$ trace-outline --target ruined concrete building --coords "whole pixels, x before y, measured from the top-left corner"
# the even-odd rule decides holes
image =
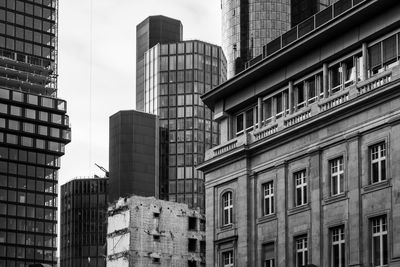
[[[108,208],[107,249],[107,266],[112,267],[141,266],[163,266],[184,267],[205,266],[205,220],[198,210],[189,209],[186,204],[159,200],[152,197],[133,196],[129,198],[122,198]]]

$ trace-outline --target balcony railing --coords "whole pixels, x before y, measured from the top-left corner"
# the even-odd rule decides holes
[[[252,59],[246,63],[245,68],[248,68],[253,65],[265,58],[266,58],[277,52],[306,35],[310,33],[332,20],[343,14],[359,4],[369,0],[339,0],[333,4],[297,25],[282,35],[266,44],[263,48],[263,54],[256,57]]]
[[[278,117],[273,117],[263,121],[262,127],[243,134],[218,146],[211,149],[206,152],[206,160],[232,151],[242,147],[267,138],[287,128],[295,126],[317,115],[331,110],[345,103],[366,93],[380,88],[390,82],[400,80],[400,65],[394,67],[391,69],[376,75],[364,81],[361,81],[356,84],[353,84],[337,92],[326,98],[314,102],[306,107],[300,109],[292,114]]]

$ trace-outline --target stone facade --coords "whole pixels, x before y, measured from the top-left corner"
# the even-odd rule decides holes
[[[206,152],[206,161],[198,168],[204,172],[206,181],[207,251],[207,266],[302,266],[309,264],[320,266],[400,266],[400,204],[399,200],[400,184],[399,169],[400,133],[400,51],[387,47],[399,47],[400,27],[400,4],[386,1],[358,1],[343,11],[334,5],[326,9],[332,11],[332,18],[322,26],[314,25],[315,29],[308,35],[294,41],[227,82],[201,97],[206,105],[213,109],[221,126],[221,145]]]
[[[199,210],[189,209],[187,205],[178,203],[160,200],[150,197],[145,197],[133,196],[127,199],[122,198],[115,204],[109,207],[108,227],[107,236],[107,266],[116,266],[120,267],[127,266],[176,266],[181,267],[204,266],[205,240],[205,223],[204,216],[200,214]]]

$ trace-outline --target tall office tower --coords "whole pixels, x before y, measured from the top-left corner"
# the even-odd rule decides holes
[[[55,266],[57,262],[56,252],[57,246],[57,187],[59,159],[64,153],[64,147],[70,140],[70,129],[66,112],[66,102],[57,98],[57,14],[58,4],[56,0],[25,1],[13,0],[0,0],[0,266],[26,266],[33,263]]]
[[[89,178],[76,178],[61,186],[61,238],[60,261],[61,267],[82,267],[91,266],[106,267],[105,251],[107,222],[107,206],[108,178],[91,177]]]
[[[144,109],[144,53],[149,49],[158,43],[165,43],[178,42],[182,40],[182,36],[183,28],[181,22],[178,20],[159,15],[160,16],[151,16],[145,19],[144,21],[137,25],[136,32],[136,110],[143,111]]]
[[[159,121],[155,115],[133,110],[120,111],[110,117],[109,152],[109,167],[110,175],[109,198],[110,202],[114,202],[121,197],[129,197],[133,194],[143,196],[153,196],[158,198],[167,199],[167,181],[166,177],[167,159],[167,140],[166,129],[159,127]]]
[[[330,4],[333,0],[221,0],[222,18],[222,46],[228,62],[228,78],[231,78],[238,73],[244,70],[246,62],[262,54],[264,45],[278,37],[302,21]]]
[[[197,207],[204,208],[204,183],[201,173],[197,171],[195,167],[204,160],[205,151],[218,143],[218,124],[213,121],[213,115],[209,108],[205,108],[199,96],[226,80],[226,62],[221,47],[200,41],[195,40],[168,44],[157,44],[146,52],[144,64],[145,68],[145,111],[159,116],[161,127],[168,129],[169,140],[168,157],[168,193],[170,201],[185,202],[191,207]]]

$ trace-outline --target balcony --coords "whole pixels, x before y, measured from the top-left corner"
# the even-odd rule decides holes
[[[222,155],[226,156],[230,154],[245,148],[257,142],[261,142],[278,133],[284,130],[301,125],[304,122],[322,114],[333,111],[334,109],[347,103],[352,100],[359,98],[370,92],[377,90],[392,82],[400,80],[400,67],[399,65],[377,74],[370,78],[342,89],[326,98],[320,99],[305,107],[299,109],[290,115],[286,114],[278,116],[274,118],[270,118],[262,122],[262,126],[250,132],[247,132],[207,151],[206,154],[205,161]]]

